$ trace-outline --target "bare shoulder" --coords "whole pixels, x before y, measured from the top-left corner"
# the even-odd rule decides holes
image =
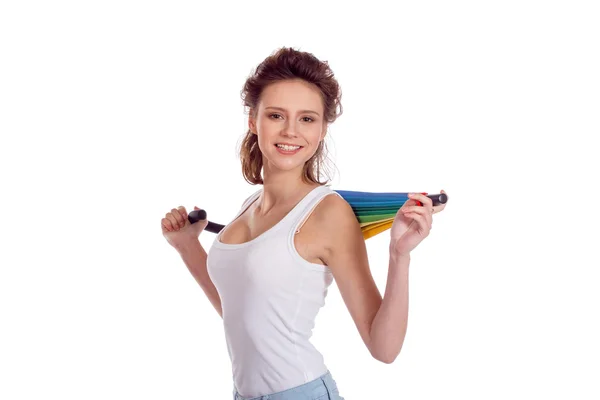
[[[324,197],[314,211],[317,228],[320,233],[320,239],[323,241],[325,253],[330,253],[341,245],[347,245],[350,243],[363,242],[364,240],[360,229],[360,225],[352,208],[348,202],[337,194],[333,193]]]
[[[356,220],[356,218],[352,208],[348,202],[339,195],[335,193],[330,193],[323,198],[315,211],[317,211],[319,215],[319,220],[325,219],[334,220]]]

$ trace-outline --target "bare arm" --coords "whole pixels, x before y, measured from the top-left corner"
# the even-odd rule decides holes
[[[182,259],[190,272],[202,289],[215,309],[222,318],[222,310],[221,301],[217,290],[210,278],[207,269],[207,254],[199,240],[193,240],[177,249]]]
[[[203,290],[209,300],[222,319],[223,317],[222,306],[220,297],[217,290],[209,276],[207,269],[207,254],[198,239],[193,239],[180,244],[175,245],[177,250],[188,269],[197,282]],[[243,206],[254,195],[253,193],[244,201]]]
[[[392,363],[400,353],[407,331],[409,300],[409,273],[410,255],[399,257],[390,252],[390,256],[386,288],[384,297],[370,328],[370,337],[374,352],[381,355],[383,362],[388,363]]]
[[[369,264],[365,241],[355,215],[350,205],[338,196],[327,196],[315,210],[325,238],[327,251],[323,259],[330,268],[343,299],[357,327],[361,337],[373,357],[383,363],[390,364],[396,359],[402,347],[407,330],[408,308],[408,273],[410,257],[390,257],[388,277],[385,294],[383,299],[372,276]]]

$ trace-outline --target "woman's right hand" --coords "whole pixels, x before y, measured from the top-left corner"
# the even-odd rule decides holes
[[[192,224],[188,221],[188,214],[184,206],[179,206],[178,208],[174,208],[169,212],[165,216],[161,221],[162,230],[163,236],[167,239],[168,243],[178,250],[185,246],[190,242],[197,241],[200,234],[208,224],[208,220],[202,220]],[[195,205],[194,210],[200,210]]]

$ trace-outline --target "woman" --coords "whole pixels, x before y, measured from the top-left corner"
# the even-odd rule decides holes
[[[241,147],[240,155],[244,177],[249,183],[263,186],[244,201],[235,218],[217,235],[207,255],[197,238],[208,222],[188,223],[186,209],[182,206],[172,209],[161,221],[164,236],[177,251],[223,320],[234,379],[233,399],[303,399],[343,399],[320,353],[309,341],[317,313],[324,303],[328,288],[334,278],[365,345],[376,360],[392,363],[400,351],[406,331],[408,307],[408,270],[411,250],[430,232],[434,211],[431,199],[417,193],[398,211],[391,229],[389,274],[384,301],[370,272],[365,242],[353,210],[343,198],[318,178],[325,155],[324,144],[328,124],[333,123],[342,113],[340,88],[330,68],[311,54],[288,48],[281,48],[263,61],[245,84],[241,97],[249,110],[249,127]]]

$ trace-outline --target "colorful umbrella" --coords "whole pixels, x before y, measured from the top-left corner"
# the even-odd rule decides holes
[[[339,195],[347,201],[352,208],[360,224],[362,233],[365,240],[391,228],[394,218],[398,211],[408,199],[408,192],[393,193],[389,192],[372,192],[341,190],[335,190]],[[194,210],[188,214],[188,220],[193,223],[206,219],[206,210]],[[449,197],[445,194],[433,194],[421,193],[433,200],[433,205],[437,205],[446,203]],[[214,233],[219,233],[225,226],[209,221],[205,230]],[[417,201],[417,205],[421,206],[423,204]]]

